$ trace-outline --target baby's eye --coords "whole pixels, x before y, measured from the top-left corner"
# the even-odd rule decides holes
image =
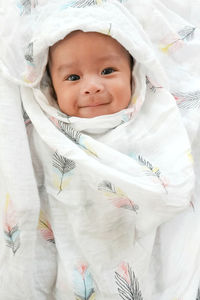
[[[109,67],[110,68],[105,68],[101,73],[101,75],[107,75],[112,73],[116,71],[114,69]]]
[[[66,80],[71,81],[75,81],[80,79],[80,76],[75,74],[73,74],[69,75],[66,79]]]

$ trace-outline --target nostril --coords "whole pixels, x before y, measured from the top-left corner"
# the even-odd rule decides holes
[[[86,90],[85,93],[86,94],[93,94],[101,92],[101,89],[88,89],[90,90]]]

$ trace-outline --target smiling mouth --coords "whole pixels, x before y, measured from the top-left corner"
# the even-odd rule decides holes
[[[80,107],[82,108],[95,107],[106,105],[109,103],[95,103],[97,104],[93,103],[91,104]]]

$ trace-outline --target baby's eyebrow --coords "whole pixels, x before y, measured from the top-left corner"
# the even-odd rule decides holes
[[[59,73],[65,70],[66,69],[73,67],[75,64],[72,62],[68,63],[62,64],[57,67],[57,70]]]
[[[122,58],[121,57],[120,55],[112,54],[113,53],[110,54],[101,56],[97,59],[100,61],[105,61],[103,60],[107,61],[111,60],[115,61],[116,60],[117,61]]]
[[[117,62],[122,58],[120,57],[122,56],[113,54],[109,54],[107,55],[103,55],[97,58],[96,61],[101,61],[99,62],[107,61],[105,62],[113,61],[111,62],[115,61]],[[68,62],[70,63],[65,63],[58,66],[57,69],[57,70],[59,73],[69,68],[71,68],[75,66],[76,64],[76,62]]]

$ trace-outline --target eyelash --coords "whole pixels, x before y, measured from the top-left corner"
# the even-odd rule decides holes
[[[75,74],[72,74],[70,75],[65,79],[69,81],[75,81],[81,79],[80,78],[80,76]],[[77,78],[75,79],[69,79],[74,77],[78,77],[78,79]]]
[[[107,75],[111,74],[116,71],[116,70],[111,67],[103,69],[103,72],[102,70],[101,75]],[[76,74],[72,74],[70,75],[65,79],[68,81],[76,81],[80,79],[80,76]],[[108,71],[109,69],[109,72],[105,74],[105,73],[103,74],[104,71]]]
[[[108,75],[116,71],[116,70],[111,67],[107,67],[109,68],[106,68],[101,72],[101,74],[104,75]],[[107,74],[102,74],[103,73],[103,71],[104,71],[107,70],[112,71],[108,73]]]

